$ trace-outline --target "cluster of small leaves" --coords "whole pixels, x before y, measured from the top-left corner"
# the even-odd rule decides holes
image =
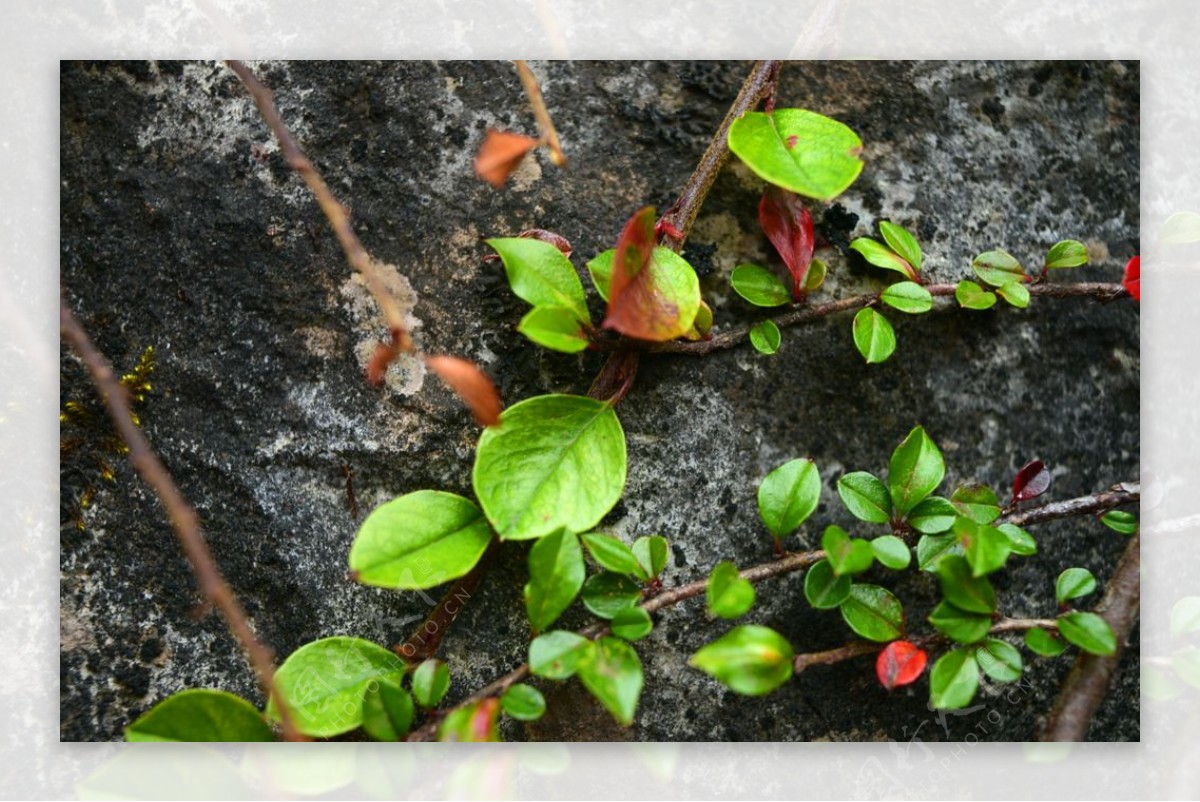
[[[921,274],[923,254],[914,236],[901,226],[885,220],[878,224],[884,243],[866,237],[855,239],[849,247],[858,252],[871,265],[900,274],[905,279],[889,286],[878,296],[881,303],[908,314],[921,314],[929,311],[933,305],[932,296],[924,286]],[[859,311],[854,318],[852,328],[854,343],[868,364],[883,362],[895,352],[896,338],[892,325],[882,314],[869,305]]]
[[[1026,308],[1031,300],[1026,285],[1044,278],[1049,270],[1077,267],[1088,263],[1088,254],[1085,244],[1075,240],[1063,240],[1051,247],[1046,256],[1041,269],[1036,275],[1027,272],[1017,259],[1006,251],[999,249],[978,254],[972,261],[972,269],[978,279],[991,290],[971,280],[961,280],[956,287],[955,297],[961,307],[976,310],[989,309],[997,303],[997,295],[1015,308]]]

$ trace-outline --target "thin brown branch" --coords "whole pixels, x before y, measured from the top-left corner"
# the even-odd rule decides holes
[[[422,623],[406,641],[393,647],[393,651],[409,662],[416,663],[432,657],[436,652],[452,624],[470,600],[482,581],[500,547],[500,540],[493,539],[478,562],[466,575],[455,581]]]
[[[224,579],[206,544],[196,512],[186,500],[141,430],[134,422],[127,392],[114,372],[108,360],[95,347],[65,301],[60,301],[60,331],[84,363],[105,404],[117,431],[128,447],[130,462],[160,500],[178,537],[203,597],[222,613],[231,632],[244,649],[268,699],[273,698],[279,711],[285,737],[289,740],[303,740],[295,730],[285,701],[274,690],[274,656],[272,650],[258,639],[234,593]]]
[[[1123,482],[1104,492],[1057,502],[1050,502],[1041,506],[1009,513],[1003,517],[1002,521],[1019,526],[1026,526],[1060,518],[1102,513],[1119,506],[1136,503],[1140,500],[1140,482]]]
[[[551,161],[557,166],[561,168],[566,166],[567,160],[561,148],[557,133],[545,104],[538,82],[525,61],[515,59],[514,64],[517,70],[519,77],[530,102],[541,136],[541,140],[549,150]]]
[[[1038,738],[1043,741],[1085,741],[1093,716],[1108,692],[1129,637],[1137,620],[1140,600],[1140,536],[1135,534],[1130,540],[1108,584],[1103,598],[1095,610],[1106,620],[1116,636],[1116,651],[1112,656],[1104,657],[1080,651]]]

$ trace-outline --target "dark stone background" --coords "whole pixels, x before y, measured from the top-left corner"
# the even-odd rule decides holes
[[[218,63],[63,63],[61,77],[61,278],[67,299],[120,370],[152,344],[159,358],[143,416],[146,432],[202,518],[211,547],[262,636],[282,657],[311,639],[346,633],[389,645],[403,638],[429,607],[419,596],[358,587],[347,579],[346,554],[357,524],[348,514],[342,466],[350,466],[363,510],[404,492],[435,487],[467,494],[477,426],[445,388],[410,364],[384,392],[365,386],[357,353],[379,330],[313,200],[287,168],[235,76]],[[770,540],[757,519],[755,488],[764,473],[793,456],[812,456],[824,477],[822,506],[789,547],[814,546],[826,522],[852,526],[833,487],[845,470],[883,471],[893,446],[921,422],[947,457],[946,491],[970,479],[1004,490],[1023,461],[1040,456],[1055,472],[1049,499],[1094,492],[1139,474],[1139,358],[1137,305],[1036,299],[1029,310],[942,311],[912,319],[890,312],[900,345],[885,365],[866,367],[852,345],[849,315],[784,332],[782,351],[768,359],[745,347],[706,358],[648,357],[619,412],[628,437],[630,472],[625,497],[604,524],[625,537],[663,533],[674,546],[667,584],[701,579],[722,558],[744,566],[770,559]],[[749,69],[749,63],[535,63],[571,165],[560,172],[540,153],[499,193],[472,177],[472,157],[487,126],[534,131],[516,75],[507,63],[294,63],[257,64],[299,140],[352,213],[363,244],[408,281],[421,346],[481,362],[510,403],[542,392],[585,392],[602,360],[545,353],[514,332],[525,305],[509,293],[481,238],[540,226],[572,240],[577,266],[612,243],[625,219],[645,202],[666,206],[685,181]],[[779,104],[808,107],[846,121],[866,142],[864,174],[836,204],[814,209],[835,296],[883,286],[886,277],[847,253],[844,244],[889,218],[919,232],[933,280],[964,278],[974,253],[1002,246],[1030,264],[1062,237],[1087,241],[1094,262],[1054,280],[1116,280],[1138,244],[1139,69],[1135,63],[861,63],[797,63],[784,68]],[[78,361],[63,352],[61,398],[85,401],[98,420],[62,429],[84,443],[61,458],[61,738],[108,740],[152,704],[187,686],[220,687],[261,702],[251,673],[217,615],[203,615],[187,565],[157,503],[125,463],[114,459],[115,483],[100,481],[96,464],[107,430]],[[661,614],[655,633],[638,645],[648,674],[635,728],[621,733],[572,682],[547,690],[552,713],[534,729],[506,726],[508,739],[771,740],[1028,740],[1070,664],[1031,658],[1021,690],[983,689],[980,710],[940,722],[926,708],[928,680],[889,695],[876,684],[869,659],[813,669],[764,699],[742,699],[685,665],[688,656],[731,626],[706,619],[700,599]],[[726,289],[734,265],[775,259],[754,218],[761,182],[735,163],[719,177],[686,248],[721,328],[759,316]],[[528,634],[520,597],[527,543],[508,547],[442,647],[454,675],[451,701],[522,662]],[[1090,568],[1105,583],[1124,540],[1090,519],[1034,528],[1041,552],[996,577],[1006,614],[1053,615],[1053,578],[1071,564]],[[801,651],[833,647],[851,638],[838,614],[809,608],[797,575],[760,586],[760,603],[747,619],[777,628]],[[1137,637],[1089,735],[1094,740],[1139,739]],[[870,575],[898,592],[918,630],[938,591],[928,575]],[[78,499],[91,486],[96,498],[77,529]],[[584,624],[587,616],[572,611],[561,624]]]

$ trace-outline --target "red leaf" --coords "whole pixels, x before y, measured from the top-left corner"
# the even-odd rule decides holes
[[[759,221],[765,233],[780,255],[793,279],[793,298],[798,301],[804,296],[804,277],[812,260],[814,249],[814,231],[812,217],[797,195],[771,186],[761,199],[759,206]]]
[[[466,360],[448,356],[434,356],[425,358],[426,365],[457,393],[472,412],[477,422],[482,426],[490,426],[499,422],[501,407],[501,400],[495,385],[475,364]]]
[[[1013,487],[1012,503],[1032,499],[1044,493],[1050,485],[1051,477],[1043,462],[1039,460],[1034,460],[1029,462],[1020,469],[1014,478]]]
[[[515,170],[527,153],[538,145],[538,140],[523,135],[489,129],[477,154],[475,162],[475,169],[478,176],[498,189],[502,188],[509,175]]]
[[[679,327],[679,308],[666,299],[654,284],[653,255],[655,243],[655,211],[653,207],[643,207],[630,218],[618,240],[609,289],[609,304],[603,328],[615,330],[627,336],[650,341],[665,341],[684,334],[686,330]]]
[[[1134,299],[1140,303],[1140,256],[1134,256],[1126,263],[1122,284]]]
[[[468,740],[475,742],[490,742],[499,740],[499,735],[497,729],[497,723],[500,706],[499,700],[494,697],[482,700],[471,714],[468,730]]]
[[[897,687],[909,684],[917,680],[923,672],[927,662],[927,653],[909,641],[898,640],[890,643],[881,651],[877,659],[876,670],[878,680],[889,691]]]

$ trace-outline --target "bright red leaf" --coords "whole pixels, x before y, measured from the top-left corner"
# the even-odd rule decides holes
[[[477,154],[475,162],[475,169],[479,177],[491,184],[498,189],[502,188],[509,175],[514,171],[529,151],[538,146],[538,140],[523,135],[489,129]]]
[[[648,206],[641,209],[630,218],[619,238],[614,259],[609,290],[609,304],[603,327],[634,338],[661,342],[680,336],[690,328],[691,321],[682,327],[679,307],[666,298],[655,282],[654,258],[655,236],[655,209]]]
[[[793,280],[793,298],[798,301],[804,296],[804,277],[812,260],[814,249],[814,231],[812,217],[796,194],[771,186],[761,199],[759,206],[759,221],[764,231],[786,265]]]
[[[1039,460],[1034,460],[1029,462],[1020,469],[1014,478],[1013,487],[1012,503],[1032,499],[1044,493],[1050,485],[1051,477],[1043,462]]]
[[[1132,297],[1140,303],[1140,256],[1134,256],[1126,263],[1122,284]]]
[[[876,670],[878,680],[888,690],[912,683],[918,679],[926,667],[927,655],[925,651],[908,641],[898,640],[890,643],[881,651],[877,659]]]

